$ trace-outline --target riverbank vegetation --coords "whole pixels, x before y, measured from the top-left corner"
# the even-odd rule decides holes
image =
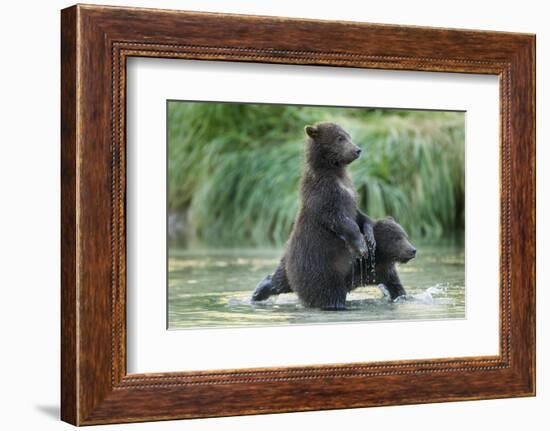
[[[298,184],[303,161],[304,137],[303,126],[322,121],[331,121],[341,124],[363,150],[363,156],[349,166],[358,195],[358,206],[374,218],[391,215],[407,230],[412,238],[429,240],[462,237],[464,229],[464,113],[413,110],[306,107],[278,105],[172,102],[168,104],[168,211],[178,227],[172,231],[187,242],[197,242],[208,245],[266,246],[283,244],[288,238],[298,207]]]

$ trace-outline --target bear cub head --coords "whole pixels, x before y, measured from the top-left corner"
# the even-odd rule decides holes
[[[362,150],[352,142],[350,135],[340,126],[334,123],[320,123],[313,126],[309,125],[305,127],[305,131],[309,138],[308,143],[308,157],[311,163],[315,166],[344,166],[349,164],[355,160],[360,156]]]
[[[388,217],[376,221],[373,228],[376,241],[376,261],[387,262],[394,262],[405,263],[416,257],[416,248],[410,243],[406,232],[392,217]]]

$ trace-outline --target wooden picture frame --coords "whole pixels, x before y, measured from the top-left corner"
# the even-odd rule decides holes
[[[526,396],[535,395],[535,35],[416,27],[158,10],[78,5],[62,10],[61,41],[62,234],[61,419],[72,424],[82,425],[406,404]],[[401,70],[455,72],[499,75],[500,85],[501,216],[500,221],[500,355],[494,356],[274,368],[144,374],[126,374],[125,147],[125,61],[132,56],[350,67]]]

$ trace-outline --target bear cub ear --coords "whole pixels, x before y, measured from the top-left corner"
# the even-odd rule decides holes
[[[306,125],[304,129],[306,133],[309,137],[314,138],[318,136],[318,131],[317,127],[309,125]]]

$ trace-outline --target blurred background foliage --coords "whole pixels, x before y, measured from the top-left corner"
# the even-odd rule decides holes
[[[430,240],[446,238],[462,239],[464,231],[464,113],[386,109],[344,108],[228,103],[212,103],[169,101],[168,106],[168,190],[169,236],[180,244],[200,243],[205,245],[244,246],[281,245],[287,240],[299,205],[298,185],[303,163],[304,125],[324,121],[331,121],[342,125],[364,151],[362,157],[349,166],[358,195],[358,206],[373,218],[391,215],[404,226],[412,238]]]

